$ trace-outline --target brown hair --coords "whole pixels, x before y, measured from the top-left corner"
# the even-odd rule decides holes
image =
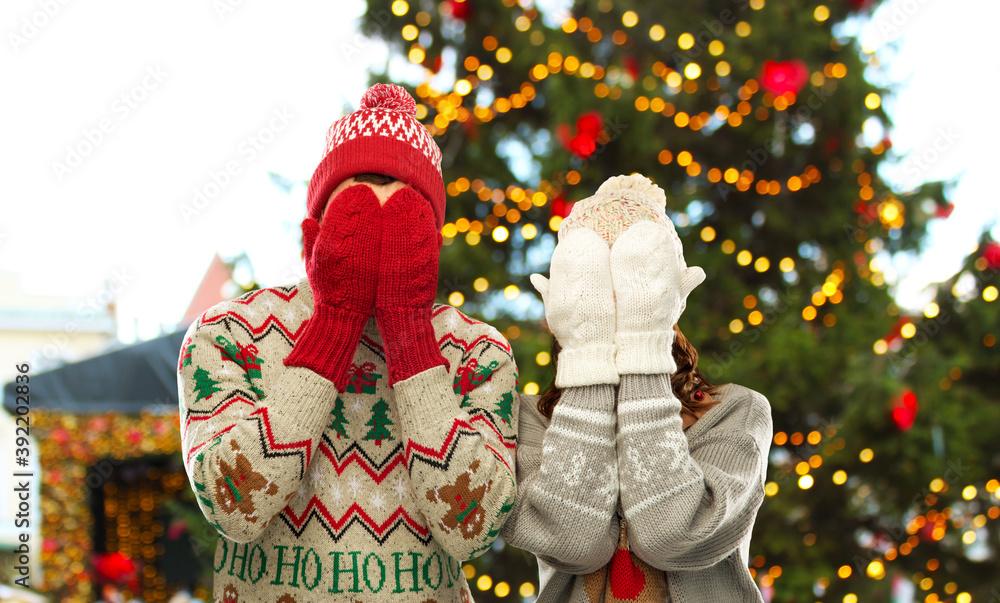
[[[356,182],[361,183],[365,183],[379,185],[386,185],[396,181],[396,178],[386,175],[374,173],[364,173],[353,176]]]
[[[697,391],[713,397],[722,387],[713,384],[704,376],[698,367],[698,352],[675,324],[675,339],[672,352],[678,369],[671,377],[671,384],[675,395],[681,402],[683,409],[689,413],[695,414],[695,410],[707,405],[709,401],[696,399],[695,395]],[[550,419],[555,406],[561,396],[561,389],[555,386],[554,381],[540,397],[537,404],[538,412]],[[553,338],[552,351],[553,370],[560,350],[558,342]]]

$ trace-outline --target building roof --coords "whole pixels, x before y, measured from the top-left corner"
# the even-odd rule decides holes
[[[35,374],[29,372],[30,407],[83,414],[107,412],[115,412],[136,414],[145,409],[156,411],[176,411],[178,405],[177,368],[184,331],[176,331],[151,340],[113,350],[87,359]],[[16,406],[15,383],[6,383],[3,389],[3,407],[13,413]]]
[[[231,298],[226,296],[225,287],[232,278],[232,271],[216,252],[181,321],[181,325],[189,325],[209,308]]]

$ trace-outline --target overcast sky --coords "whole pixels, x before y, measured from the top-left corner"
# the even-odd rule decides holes
[[[364,6],[360,0],[286,3],[240,0],[182,0],[155,4],[117,0],[89,3],[49,0],[6,0],[0,10],[4,36],[0,72],[5,88],[0,155],[0,269],[19,273],[26,292],[50,295],[97,296],[108,279],[118,281],[122,338],[149,337],[179,320],[214,253],[229,255],[247,251],[262,285],[285,284],[301,277],[298,240],[306,193],[300,187],[286,193],[270,182],[268,171],[300,182],[308,178],[320,159],[326,128],[348,107],[356,107],[366,80],[365,67],[386,61],[383,45],[359,35],[356,22]],[[955,213],[932,228],[932,245],[919,265],[899,264],[900,272],[920,275],[906,281],[906,299],[917,300],[913,290],[953,272],[984,224],[998,217],[995,169],[998,120],[991,119],[1000,61],[985,31],[996,8],[992,0],[896,0],[881,8],[863,37],[872,48],[896,41],[888,75],[908,86],[894,99],[885,99],[897,122],[891,134],[897,150],[911,149],[923,157],[936,147],[935,161],[901,165],[894,174],[901,181],[963,176],[954,196]]]

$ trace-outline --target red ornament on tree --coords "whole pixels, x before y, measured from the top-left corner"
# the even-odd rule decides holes
[[[471,15],[471,0],[448,0],[447,5],[448,11],[453,18],[467,22]]]
[[[992,242],[986,244],[981,255],[986,262],[988,267],[992,269],[996,269],[1000,268],[1000,243]]]
[[[945,219],[949,217],[952,213],[954,209],[954,203],[948,203],[942,206],[940,205],[935,209],[934,216],[937,218]]]
[[[873,0],[847,0],[854,10],[860,10],[866,8],[872,4]]]
[[[126,586],[133,589],[138,588],[138,567],[134,561],[120,552],[97,554],[92,563],[95,573],[99,581]]]
[[[553,216],[559,216],[563,218],[568,217],[575,202],[567,202],[562,195],[561,193],[553,199],[550,205],[550,209]]]
[[[62,428],[57,428],[51,432],[51,436],[54,441],[61,446],[70,440],[70,433],[66,429]]]
[[[585,159],[591,156],[596,149],[596,139],[584,134],[578,134],[572,138],[569,145],[569,150],[579,157]]]
[[[603,117],[599,112],[593,111],[581,115],[578,119],[576,125],[577,132],[591,137],[596,139],[600,134],[603,128]]]
[[[787,92],[798,93],[807,83],[809,76],[808,68],[805,63],[796,59],[787,61],[777,62],[770,60],[765,60],[758,78],[764,90],[776,95],[781,95]]]
[[[587,159],[596,151],[598,140],[602,134],[603,126],[603,117],[597,111],[581,114],[576,123],[576,134],[570,138],[569,126],[563,124],[557,127],[556,134],[566,148],[581,159]]]
[[[183,520],[174,520],[167,530],[166,534],[169,540],[178,540],[184,533],[188,531],[188,524]]]
[[[883,338],[890,347],[897,343],[901,342],[902,338],[902,331],[903,327],[913,322],[907,315],[899,318],[892,328]]]
[[[910,389],[905,389],[900,395],[893,399],[893,405],[891,411],[891,417],[898,430],[905,432],[913,426],[918,408],[918,403],[915,395]]]
[[[475,141],[478,140],[479,136],[478,126],[471,120],[465,120],[467,121],[461,122],[467,139],[471,141]]]
[[[442,66],[442,59],[440,55],[433,57],[428,55],[421,64],[426,68],[432,72],[433,74],[437,74],[440,70]]]
[[[826,141],[824,149],[829,153],[831,153],[839,149],[840,143],[839,145],[839,140],[833,137],[829,137]]]
[[[624,57],[624,68],[626,73],[632,81],[636,81],[638,79],[640,72],[640,67],[638,62],[631,54]]]

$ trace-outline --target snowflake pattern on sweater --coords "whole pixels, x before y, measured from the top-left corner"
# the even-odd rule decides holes
[[[432,320],[441,350],[453,371],[438,366],[388,387],[385,355],[374,317],[365,327],[353,359],[350,384],[343,393],[311,370],[283,365],[312,310],[312,293],[306,279],[296,285],[255,291],[207,310],[189,329],[180,353],[178,380],[184,458],[191,485],[206,519],[220,534],[215,557],[215,601],[472,601],[460,564],[488,550],[513,506],[518,394],[517,371],[509,344],[497,330],[443,304],[433,306]],[[490,367],[490,371],[468,380],[469,367]]]

